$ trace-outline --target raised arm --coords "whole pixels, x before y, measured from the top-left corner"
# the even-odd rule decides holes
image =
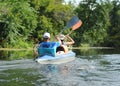
[[[66,35],[66,36],[69,41],[70,42],[66,42],[67,45],[71,45],[75,43],[73,39],[68,35]]]
[[[55,36],[55,37],[58,42],[60,42],[61,45],[61,41],[58,35]]]

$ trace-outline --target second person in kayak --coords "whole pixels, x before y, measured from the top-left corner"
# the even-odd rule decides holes
[[[61,41],[61,46],[57,48],[58,53],[60,53],[64,51],[64,53],[67,53],[68,51],[68,47],[69,45],[73,45],[75,43],[73,39],[68,35],[64,36],[66,35],[61,34],[60,33],[59,38]],[[66,40],[67,40],[67,41],[66,42]]]

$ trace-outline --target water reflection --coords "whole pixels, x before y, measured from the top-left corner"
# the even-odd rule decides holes
[[[4,60],[8,59],[9,55],[8,57],[9,54],[8,53],[1,50],[0,51],[0,60]]]
[[[119,54],[120,53],[120,49],[85,49],[87,50],[81,49],[75,49],[72,51],[74,51],[80,55],[84,56],[89,55],[87,56],[92,55],[97,55],[110,54]]]
[[[24,59],[28,59],[32,57],[33,59],[34,55],[34,54],[32,50],[0,50],[0,60],[11,60]]]
[[[32,51],[34,50],[0,50],[0,60],[10,60],[23,59],[27,59],[36,58],[37,55]],[[88,56],[92,55],[93,58],[93,55],[97,55],[110,54],[119,54],[120,52],[120,50],[116,49],[86,49],[88,50],[80,49],[75,49],[72,51],[76,52],[78,58],[80,54],[80,58],[82,56]],[[90,59],[90,58],[91,57],[87,58]]]

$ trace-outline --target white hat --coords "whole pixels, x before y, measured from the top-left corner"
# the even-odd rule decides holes
[[[65,38],[66,37],[62,34],[60,34],[59,37],[61,40],[64,40]]]
[[[46,32],[45,32],[43,36],[45,38],[50,38],[50,33]]]

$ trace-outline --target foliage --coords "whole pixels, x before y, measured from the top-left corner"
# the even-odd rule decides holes
[[[107,31],[109,24],[110,26],[109,19],[109,10],[108,10],[106,5],[104,4],[106,3],[102,3],[100,4],[95,0],[87,1],[88,0],[84,1],[81,3],[79,5],[76,9],[75,11],[78,13],[79,18],[83,21],[83,25],[81,29],[79,29],[79,33],[77,31],[77,34],[81,34],[79,37],[81,39],[79,43],[87,43],[91,45],[89,46],[100,45],[103,41],[104,43],[104,40],[107,36]]]
[[[34,9],[31,7],[30,7],[29,3],[25,2],[27,1],[22,1],[20,2],[16,0],[12,0],[10,1],[1,1],[0,6],[0,24],[2,24],[1,28],[0,26],[1,32],[1,39],[0,37],[1,45],[4,47],[6,47],[10,45],[11,45],[11,48],[13,44],[15,46],[17,41],[19,41],[16,39],[23,38],[22,41],[26,42],[27,39],[30,34],[35,28],[37,24],[36,18],[37,16],[35,13]]]
[[[109,36],[107,40],[106,40],[104,45],[110,46],[111,48],[111,46],[114,47],[120,47],[120,29],[119,31],[120,27],[120,1],[115,0],[115,2],[114,0],[111,4],[113,5],[113,8],[110,13],[110,21],[111,25],[109,31],[108,29]]]
[[[66,5],[62,4],[62,0],[58,1],[59,0],[48,0],[42,1],[36,0],[32,0],[31,5],[32,3],[32,5],[38,12],[39,17],[38,18],[38,24],[37,28],[36,28],[34,33],[33,34],[32,33],[33,37],[39,38],[40,41],[42,41],[42,36],[45,31],[48,32],[52,33],[51,34],[51,38],[55,39],[54,38],[54,36],[58,34],[64,27],[66,23],[71,17],[73,14],[74,16],[73,10],[71,5]],[[35,5],[37,2],[37,6]]]
[[[90,46],[112,46],[119,47],[120,45],[120,30],[119,32],[120,24],[120,2],[119,0],[115,0],[111,2],[109,0],[105,1],[101,0],[101,2],[97,2],[97,0],[82,0],[77,7],[76,5],[75,7],[74,3],[70,2],[67,4],[63,4],[64,0],[0,0],[0,47],[13,47],[18,48],[22,47],[27,48],[33,46],[33,43],[37,43],[40,41],[42,41],[42,37],[44,32],[50,32],[51,34],[51,40],[54,40],[54,36],[60,33],[62,30],[66,25],[66,24],[72,16],[76,15],[81,19],[83,23],[82,26],[71,34],[69,35],[76,41],[75,46],[86,45],[86,44]],[[66,29],[63,34],[67,34],[71,29]]]

